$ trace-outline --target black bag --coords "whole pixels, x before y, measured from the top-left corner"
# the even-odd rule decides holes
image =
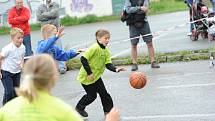
[[[128,12],[127,14],[126,10],[123,10],[120,14],[120,18],[122,22],[125,22],[126,21],[128,17]]]
[[[144,26],[144,22],[135,22],[134,25],[135,27],[140,28]]]

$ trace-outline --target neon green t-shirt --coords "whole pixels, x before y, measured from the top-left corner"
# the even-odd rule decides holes
[[[106,64],[111,63],[110,52],[108,48],[107,47],[104,49],[101,48],[98,43],[93,44],[90,48],[87,49],[87,50],[83,55],[88,61],[90,67],[94,76],[94,80],[93,81],[89,80],[87,80],[87,73],[84,68],[83,65],[81,68],[78,75],[77,80],[78,80],[83,84],[88,85],[94,83],[100,78],[104,71],[106,66]]]
[[[48,94],[47,92],[39,91],[37,100],[36,100],[31,103],[25,98],[21,96],[14,99],[5,104],[1,109],[0,107],[0,121],[83,121],[77,112],[74,110],[68,105],[59,99]]]

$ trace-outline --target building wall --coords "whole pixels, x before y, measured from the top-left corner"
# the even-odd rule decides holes
[[[116,15],[120,15],[120,13],[123,9],[125,2],[125,0],[112,0],[113,14]]]
[[[78,17],[82,17],[91,14],[95,14],[93,15],[99,16],[112,15],[113,12],[112,7],[112,0],[52,0],[54,1],[60,4],[60,5],[63,9],[60,10],[60,14],[61,12],[63,17],[63,15],[68,15],[74,17],[74,16]],[[1,16],[0,22],[2,22],[5,24],[7,24],[7,11],[13,6],[15,5],[14,0],[0,0],[0,13],[5,14]],[[42,2],[44,0],[24,0],[24,5],[31,9],[31,18],[30,23],[36,23],[36,11],[38,7]],[[31,1],[29,2],[26,1]]]
[[[112,15],[112,0],[65,0],[67,4],[62,4],[63,8],[64,6],[66,10],[66,14],[68,14],[70,16],[82,17],[87,15],[89,14],[93,14],[98,16],[111,15]]]

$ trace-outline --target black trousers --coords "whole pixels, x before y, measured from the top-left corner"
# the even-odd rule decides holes
[[[2,103],[3,105],[9,101],[17,96],[15,92],[15,88],[14,90],[15,87],[19,87],[20,83],[21,72],[17,73],[14,74],[7,71],[1,70],[2,76],[2,83],[4,88],[3,101]]]
[[[109,113],[113,106],[113,102],[112,99],[110,95],[107,91],[101,78],[99,78],[95,83],[88,85],[86,85],[82,84],[82,85],[85,90],[87,94],[86,94],[81,98],[76,106],[76,108],[80,110],[84,110],[86,106],[87,106],[93,102],[97,97],[97,93],[98,93],[101,99],[102,104],[104,113]]]

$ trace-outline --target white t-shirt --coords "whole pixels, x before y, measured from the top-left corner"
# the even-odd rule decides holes
[[[12,42],[10,43],[4,47],[2,49],[1,53],[0,53],[4,58],[2,62],[1,69],[5,71],[7,71],[11,73],[17,73],[21,72],[21,70],[20,65],[24,57],[25,53],[25,46],[23,44],[19,47],[16,47]]]

